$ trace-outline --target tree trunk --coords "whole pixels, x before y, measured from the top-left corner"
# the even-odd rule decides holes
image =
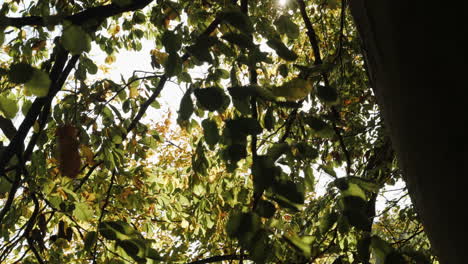
[[[371,84],[380,106],[404,175],[412,199],[431,242],[433,248],[443,264],[460,264],[468,262],[468,251],[464,242],[468,233],[463,212],[466,207],[466,196],[462,195],[468,172],[468,158],[466,138],[468,134],[464,126],[467,122],[468,113],[463,105],[468,103],[463,90],[467,90],[467,44],[461,39],[468,35],[465,17],[465,4],[461,2],[416,1],[400,0],[350,0],[350,8],[363,43],[364,54],[370,73]]]

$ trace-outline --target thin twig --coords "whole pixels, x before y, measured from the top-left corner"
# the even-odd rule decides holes
[[[101,209],[101,213],[98,222],[98,226],[102,223],[102,219],[104,218],[106,208],[109,202],[113,185],[115,180],[116,170],[114,169],[112,173],[110,184],[106,194],[106,197],[103,205]],[[97,247],[98,243],[96,242],[94,247],[93,256],[93,263],[96,263]]]
[[[309,18],[306,10],[306,6],[303,0],[296,0],[299,6],[300,12],[306,27],[307,31],[306,33],[308,37],[312,47],[315,59],[314,64],[319,65],[323,63],[318,42],[318,38]],[[335,132],[338,138],[340,146],[345,156],[347,164],[346,171],[349,176],[351,169],[352,164],[349,152],[344,142],[343,138],[339,129],[336,124],[336,120],[333,120],[332,125]],[[322,72],[322,77],[326,86],[330,86],[327,74]],[[333,107],[331,107],[332,112],[337,121],[340,117],[338,111]]]

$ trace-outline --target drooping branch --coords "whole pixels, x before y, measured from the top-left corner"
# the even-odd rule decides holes
[[[38,16],[18,17],[0,17],[0,27],[5,27],[10,26],[20,28],[24,26],[41,26],[39,27],[57,25],[61,23],[65,20],[68,20],[75,24],[80,25],[92,19],[101,20],[126,12],[139,10],[145,7],[154,0],[134,0],[131,4],[124,6],[120,6],[113,4],[106,5],[89,8],[73,15],[65,16],[59,14],[47,17]]]

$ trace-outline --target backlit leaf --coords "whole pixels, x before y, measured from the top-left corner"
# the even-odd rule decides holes
[[[294,39],[298,38],[299,34],[299,28],[295,23],[291,21],[290,17],[285,15],[281,15],[274,23],[277,29],[280,34],[286,34],[290,39]]]
[[[49,91],[51,85],[51,81],[48,74],[38,69],[34,69],[33,72],[32,77],[29,81],[25,83],[25,89],[30,92],[34,95],[39,97],[43,97],[47,95]]]
[[[206,88],[196,89],[194,91],[195,96],[202,107],[208,110],[209,111],[214,111],[218,110],[222,107],[223,103],[223,98],[225,95],[222,89],[221,89],[217,87],[210,87]]]
[[[17,101],[13,99],[7,97],[3,95],[0,95],[0,110],[4,115],[5,117],[9,119],[13,119],[16,115],[19,109],[18,108]]]
[[[74,25],[69,25],[64,29],[61,40],[62,40],[62,46],[69,51],[74,55],[79,54],[83,52],[89,52],[91,49],[91,38],[88,33],[85,32],[80,26]]]

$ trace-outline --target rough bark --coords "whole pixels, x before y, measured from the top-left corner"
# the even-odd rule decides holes
[[[428,1],[384,0],[352,0],[350,4],[351,10],[362,40],[364,53],[370,73],[371,83],[381,109],[408,186],[410,194],[434,249],[442,264],[451,264],[466,263],[468,256],[464,241],[468,233],[464,219],[464,211],[466,198],[463,194],[468,170],[467,147],[466,138],[468,134],[464,126],[467,122],[466,99],[462,96],[467,88],[466,76],[467,64],[466,43],[461,39],[468,34],[463,12],[465,4],[461,2],[459,4]]]

